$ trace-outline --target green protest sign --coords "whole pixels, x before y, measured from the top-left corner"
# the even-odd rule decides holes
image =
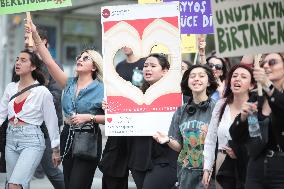
[[[9,14],[19,13],[24,12],[40,10],[47,9],[57,8],[61,7],[72,6],[72,4],[71,0],[0,0],[0,15]]]
[[[240,0],[236,1],[228,0],[212,0],[212,8],[214,25],[215,45],[218,56],[228,57],[233,56],[241,56],[245,54],[253,54],[275,52],[284,52],[284,1],[282,0]]]

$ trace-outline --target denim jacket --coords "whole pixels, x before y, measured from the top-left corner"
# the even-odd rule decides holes
[[[72,77],[67,80],[67,82],[64,91],[62,100],[62,104],[64,115],[67,117],[71,116],[73,113],[84,114],[104,115],[104,112],[102,109],[102,102],[104,95],[104,87],[102,82],[96,79],[90,84],[85,88],[81,90],[80,91],[77,97],[76,96],[77,81],[78,77]]]

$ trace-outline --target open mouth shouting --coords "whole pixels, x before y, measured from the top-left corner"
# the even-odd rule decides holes
[[[235,82],[233,85],[233,89],[236,90],[242,89],[241,88],[241,84],[239,82]]]
[[[145,79],[150,79],[152,76],[152,74],[150,73],[145,73],[144,75]]]

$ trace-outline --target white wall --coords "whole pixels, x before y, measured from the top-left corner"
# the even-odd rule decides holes
[[[7,60],[7,47],[6,49],[7,43],[7,17],[5,14],[4,16],[0,16],[0,29],[1,27],[0,34],[0,95],[1,97],[3,93],[5,88],[6,84]]]

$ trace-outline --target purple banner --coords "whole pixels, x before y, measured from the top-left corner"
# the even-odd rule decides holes
[[[210,0],[179,0],[180,4],[180,14],[181,30],[181,34],[205,34],[214,33],[213,28],[213,24],[211,8],[211,4]],[[165,0],[162,2],[169,2],[174,1],[176,0]]]

